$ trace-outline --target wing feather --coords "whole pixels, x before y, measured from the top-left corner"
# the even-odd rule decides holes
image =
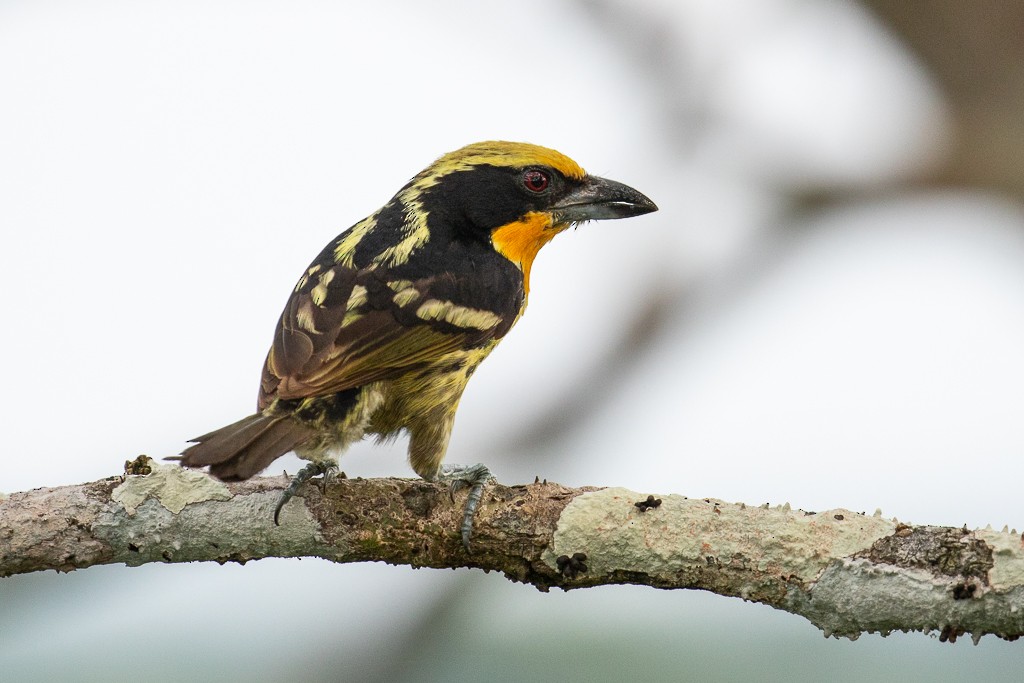
[[[416,312],[423,301],[429,300],[435,284],[446,281],[450,276],[429,276],[413,281],[388,281],[385,273],[373,268],[358,270],[339,264],[317,269],[315,264],[308,270],[314,274],[300,281],[282,313],[264,368],[258,408],[263,409],[275,399],[295,399],[327,395],[373,382],[395,378],[412,369],[439,359],[451,352],[483,344],[497,336],[498,324],[486,329],[458,327],[449,321],[419,317]]]

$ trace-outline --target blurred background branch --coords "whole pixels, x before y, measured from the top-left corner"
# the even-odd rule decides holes
[[[920,178],[921,183],[945,187],[971,187],[992,189],[1019,198],[1024,197],[1024,44],[1020,37],[1024,24],[1024,4],[994,0],[966,3],[955,0],[933,0],[925,3],[894,0],[862,0],[864,4],[914,53],[936,80],[943,93],[952,121],[951,150],[942,162]]]
[[[823,509],[834,502],[952,528],[1000,526],[1018,516],[1024,445],[1024,106],[1024,5],[996,0],[633,0],[336,4],[295,0],[152,3],[0,2],[0,218],[0,304],[10,318],[4,336],[5,491],[98,479],[137,453],[177,454],[188,437],[228,422],[251,405],[273,322],[310,253],[377,206],[430,159],[477,139],[518,139],[562,149],[587,167],[644,189],[662,211],[629,229],[588,225],[553,242],[534,268],[530,312],[472,381],[461,407],[448,460],[487,463],[502,481],[548,480],[662,490]],[[110,662],[126,658],[151,681],[202,678],[293,681],[624,680],[635,678],[809,681],[1019,679],[1020,645],[989,638],[974,646],[941,647],[921,637],[824,639],[801,618],[699,591],[668,592],[625,586],[544,595],[479,571],[411,572],[405,567],[270,559],[244,566],[164,564],[25,574],[0,581],[0,669],[14,681],[110,680]],[[351,474],[370,477],[407,475],[403,443],[353,447],[341,464]]]

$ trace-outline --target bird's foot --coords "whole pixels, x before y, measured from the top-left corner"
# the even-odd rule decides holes
[[[461,465],[447,465],[442,467],[437,480],[449,482],[449,491],[454,501],[454,492],[466,487],[470,489],[465,506],[460,530],[464,547],[469,552],[472,533],[473,519],[480,502],[485,484],[493,478],[488,468],[483,463],[469,466]]]
[[[274,510],[274,524],[279,526],[279,514],[284,506],[296,493],[303,483],[316,476],[323,475],[320,487],[322,492],[326,490],[327,483],[338,474],[339,470],[337,463],[328,460],[310,461],[292,479],[288,486],[282,494]]]

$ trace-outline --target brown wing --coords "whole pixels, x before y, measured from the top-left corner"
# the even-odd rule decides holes
[[[292,294],[279,321],[274,340],[264,366],[259,402],[261,411],[276,398],[291,399],[327,395],[376,381],[397,377],[412,368],[440,358],[449,352],[482,344],[508,329],[504,318],[487,311],[479,311],[431,297],[435,286],[449,276],[426,277],[411,281],[388,278],[386,273],[375,269],[357,270],[336,264],[321,270],[314,264]]]

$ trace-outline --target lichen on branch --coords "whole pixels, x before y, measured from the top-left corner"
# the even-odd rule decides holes
[[[338,479],[322,490],[311,482],[282,510],[280,527],[273,522],[273,509],[288,482],[286,477],[263,477],[227,485],[198,472],[138,461],[127,464],[125,475],[80,485],[37,489],[0,498],[0,577],[49,569],[67,571],[99,564],[202,561],[241,562],[268,557],[318,557],[337,562],[382,561],[419,567],[473,567],[497,571],[543,590],[627,583],[663,588],[698,588],[758,602],[804,616],[827,634],[854,638],[864,632],[935,631],[948,641],[968,632],[977,638],[988,632],[1012,640],[1024,633],[1024,540],[1014,532],[911,525],[841,509],[812,513],[781,506],[754,506],[613,488],[568,488],[548,481],[516,486],[488,485],[474,524],[472,553],[464,551],[458,530],[463,502],[443,485],[407,479]]]

